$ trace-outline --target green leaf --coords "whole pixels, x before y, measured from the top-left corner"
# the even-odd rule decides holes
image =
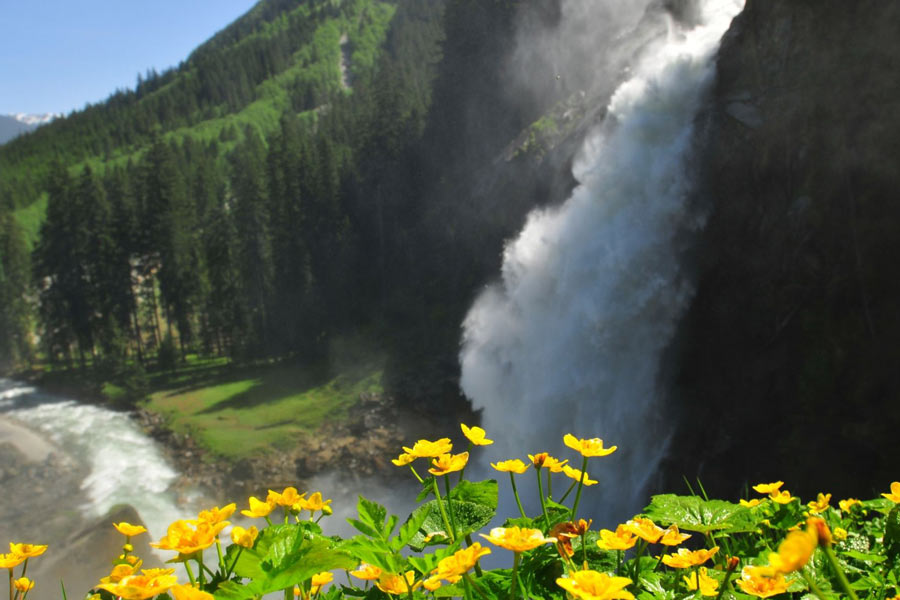
[[[887,558],[893,562],[900,554],[900,505],[893,508],[888,514],[885,521],[885,528],[883,540],[883,544],[887,553]]]
[[[360,521],[368,525],[377,532],[381,532],[387,513],[386,509],[378,503],[371,501],[360,495],[358,500],[357,507]]]
[[[726,530],[730,532],[751,531],[755,530],[764,517],[755,515],[746,507],[716,499],[706,501],[697,496],[680,496],[672,494],[653,495],[651,503],[643,512],[651,519],[665,525],[675,524],[682,530],[704,533],[717,530]]]
[[[496,510],[498,501],[498,482],[492,479],[479,482],[462,481],[456,487],[451,490],[450,496],[453,501],[464,501],[476,503],[492,509]]]
[[[392,545],[396,544],[395,550],[398,550],[410,542],[422,526],[428,514],[426,511],[414,511],[409,517],[400,529],[398,537],[392,540]]]

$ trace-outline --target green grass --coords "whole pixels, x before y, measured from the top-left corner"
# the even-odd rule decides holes
[[[29,250],[33,248],[37,241],[39,236],[40,227],[45,218],[48,200],[48,194],[42,193],[35,202],[27,206],[14,211],[14,217],[23,230]]]
[[[196,365],[193,372],[182,369],[171,383],[172,387],[152,394],[145,406],[148,410],[166,415],[174,431],[191,435],[201,445],[215,454],[232,460],[289,447],[302,442],[305,436],[315,431],[327,420],[342,420],[363,391],[381,391],[381,368],[377,365],[370,365],[335,376],[323,368],[302,368],[294,366],[274,366],[252,367],[235,371],[233,367],[223,364]]]

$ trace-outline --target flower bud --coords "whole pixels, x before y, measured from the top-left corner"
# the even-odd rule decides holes
[[[134,548],[133,548],[132,544],[129,543],[124,545],[122,547],[125,552],[128,553],[132,552]]]

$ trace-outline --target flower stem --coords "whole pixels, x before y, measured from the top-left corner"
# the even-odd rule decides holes
[[[514,552],[514,563],[512,572],[511,577],[510,600],[515,600],[518,583],[518,568],[520,560],[521,554],[520,552]]]
[[[412,465],[410,465],[410,469],[413,474],[421,485],[425,482],[424,481],[421,476],[420,476]]]
[[[805,567],[799,571],[801,575],[804,579],[808,585],[811,591],[821,600],[828,600],[827,598],[805,571]]]
[[[833,569],[837,575],[840,582],[845,591],[852,600],[858,600],[857,596],[850,586],[850,584],[841,568],[833,551],[829,545],[821,544],[822,547]]]
[[[433,491],[435,495],[444,526],[447,528],[451,542],[455,541],[455,536],[446,512],[444,508],[441,495],[435,479],[433,477],[432,482]]]
[[[243,551],[244,547],[239,547],[239,548],[231,565],[228,569],[225,575],[226,580],[230,577]]]
[[[217,537],[216,541],[216,545],[217,555],[219,563],[219,568],[223,573],[226,567],[222,551],[221,544],[220,540]]]
[[[452,529],[453,539],[455,539],[457,535],[457,529],[454,511],[453,510],[450,494],[451,489],[450,482],[449,474],[445,474],[444,477],[446,497],[447,497],[447,505]]]
[[[550,469],[547,469],[547,483],[548,495],[547,493],[548,498],[552,501],[553,496],[552,487],[552,476],[551,478],[552,473]]]
[[[563,503],[578,483],[577,481],[573,481],[568,488],[564,495],[560,498],[559,503]]]
[[[543,515],[546,522],[546,526],[549,530],[550,525],[550,521],[546,506],[541,475],[541,468],[536,467],[535,470],[537,477],[537,479],[540,501]]]
[[[715,600],[721,600],[724,591],[728,585],[730,580],[731,576],[734,572],[738,563],[739,562],[735,561],[728,566],[724,579]],[[698,580],[698,588],[699,586],[699,578]]]
[[[586,468],[588,460],[588,457],[583,457],[581,472],[581,476],[578,483],[578,487],[576,493],[576,497],[573,506],[570,520],[574,521],[576,517],[582,491],[583,487],[583,483],[586,473]]]
[[[192,586],[196,586],[196,580],[193,573],[188,560],[184,560],[183,564],[188,575],[189,580]]]
[[[481,567],[477,560],[474,564],[474,569],[478,577],[480,577],[484,574]],[[465,534],[465,540],[469,548],[473,545],[473,541],[471,535],[472,534]]]
[[[467,572],[463,576],[464,578],[471,586],[480,597],[484,600],[490,600],[485,593],[475,581]]]
[[[521,515],[524,518],[526,518],[526,514],[522,505],[520,499],[515,482],[514,474],[513,472],[509,472],[510,479],[512,488],[517,505]]]

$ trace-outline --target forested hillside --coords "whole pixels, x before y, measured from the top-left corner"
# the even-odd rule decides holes
[[[475,291],[496,268],[502,240],[520,224],[534,190],[518,183],[517,205],[482,222],[472,219],[486,210],[472,204],[472,190],[484,184],[484,168],[556,98],[536,99],[518,92],[504,73],[517,25],[523,17],[551,21],[559,16],[555,7],[513,1],[421,0],[319,0],[305,3],[266,0],[193,52],[177,69],[141,76],[134,90],[118,90],[105,102],[68,116],[0,148],[0,294],[4,299],[0,316],[0,365],[9,367],[35,357],[95,370],[98,380],[127,382],[136,370],[172,362],[192,352],[243,359],[325,360],[336,337],[352,336],[388,354],[394,386],[417,398],[422,384],[454,394],[455,357],[459,323]]]

